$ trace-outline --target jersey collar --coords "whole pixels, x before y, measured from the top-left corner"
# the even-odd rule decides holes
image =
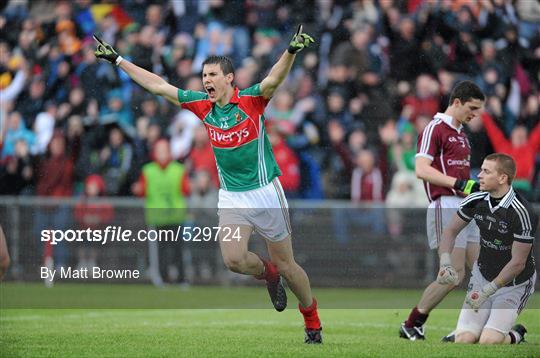
[[[229,103],[234,104],[238,104],[239,102],[239,91],[238,87],[234,87],[233,95],[232,96],[229,102]]]
[[[489,193],[484,198],[484,200],[488,201],[488,204],[492,213],[496,211],[499,207],[508,208],[509,208],[511,203],[515,196],[515,192],[511,186],[510,189],[506,195],[502,198],[497,206],[493,207],[491,205],[490,197],[491,197]]]
[[[440,119],[449,126],[455,130],[459,133],[462,131],[463,127],[464,126],[460,124],[457,128],[453,126],[452,121],[453,120],[452,116],[450,116],[444,113],[439,112],[433,117],[436,119]]]

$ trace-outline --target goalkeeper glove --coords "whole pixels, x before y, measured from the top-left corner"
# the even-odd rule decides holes
[[[440,260],[440,268],[437,280],[438,283],[444,285],[450,284],[455,285],[459,285],[459,277],[457,272],[451,263],[450,255],[447,253],[442,253]]]
[[[288,52],[292,54],[295,54],[311,44],[312,43],[314,43],[314,39],[309,35],[304,33],[302,33],[303,26],[299,24],[297,31],[293,37],[290,43],[289,42]]]
[[[465,180],[460,179],[456,179],[456,181],[453,188],[462,192],[467,195],[472,194],[470,193],[478,192],[480,189],[480,184],[475,181],[471,179]]]
[[[105,42],[95,34],[93,36],[94,40],[98,43],[97,47],[95,51],[95,56],[118,66],[123,58],[119,56],[115,49],[109,44]]]
[[[492,281],[485,285],[480,292],[476,291],[472,291],[468,293],[466,299],[466,303],[473,309],[477,312],[484,302],[500,288],[496,283]]]

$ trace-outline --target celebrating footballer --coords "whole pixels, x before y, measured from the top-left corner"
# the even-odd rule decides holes
[[[212,144],[220,181],[218,209],[220,227],[230,227],[233,232],[240,230],[240,240],[220,241],[221,252],[226,266],[233,272],[254,276],[265,281],[273,304],[277,311],[283,311],[287,304],[286,292],[282,280],[283,276],[299,301],[299,309],[305,320],[305,343],[322,343],[321,326],[317,311],[317,302],[312,295],[309,280],[305,272],[294,260],[291,242],[291,230],[287,201],[278,178],[281,174],[265,130],[264,109],[276,90],[288,75],[297,53],[314,42],[312,37],[302,32],[300,25],[288,48],[261,82],[240,91],[234,84],[234,69],[230,59],[223,56],[210,56],[203,62],[202,81],[206,93],[179,89],[152,73],[124,59],[109,45],[96,36],[97,45],[96,56],[118,66],[136,82],[151,93],[162,96],[171,102],[194,113],[204,124]],[[248,250],[248,241],[254,229],[265,238],[271,260],[267,260]]]

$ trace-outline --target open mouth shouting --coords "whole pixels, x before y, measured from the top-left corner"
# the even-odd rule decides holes
[[[216,92],[215,88],[211,85],[207,85],[206,84],[205,89],[208,94],[210,98],[211,99],[215,99],[216,93]]]

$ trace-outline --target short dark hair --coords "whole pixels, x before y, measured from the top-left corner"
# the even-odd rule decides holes
[[[234,74],[234,67],[232,62],[231,59],[225,56],[219,56],[214,55],[210,56],[204,61],[202,65],[203,67],[208,64],[219,64],[222,71],[223,71],[224,75],[226,75],[230,73]]]
[[[460,82],[454,87],[450,96],[449,105],[452,105],[455,99],[459,99],[462,104],[474,99],[478,99],[485,102],[485,96],[482,91],[474,82],[466,80]]]
[[[497,162],[497,171],[502,174],[506,174],[508,178],[507,182],[510,186],[516,174],[516,164],[514,159],[510,156],[506,154],[500,153],[492,153],[485,157],[485,160],[489,160]]]

